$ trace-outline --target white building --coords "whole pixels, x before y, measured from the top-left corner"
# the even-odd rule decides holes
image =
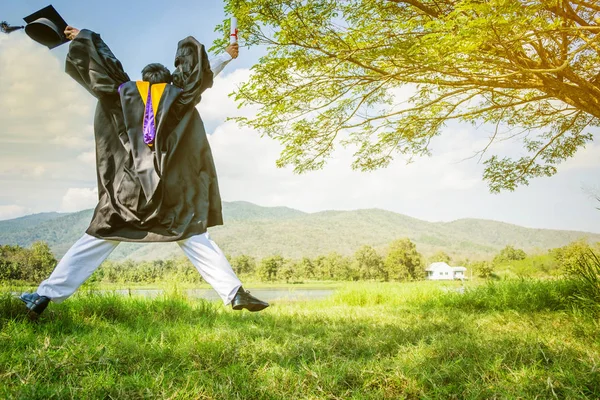
[[[453,280],[458,279],[462,280],[466,278],[465,273],[467,269],[461,266],[453,267],[444,262],[434,262],[426,269],[427,273],[427,278],[430,280]]]

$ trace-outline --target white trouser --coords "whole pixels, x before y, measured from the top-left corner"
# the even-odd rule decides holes
[[[118,245],[120,241],[104,240],[85,234],[68,250],[48,279],[42,282],[36,292],[41,296],[46,296],[54,302],[59,303],[69,297],[83,284]],[[214,288],[225,304],[229,304],[242,284],[236,275],[223,253],[215,242],[211,240],[208,232],[177,242],[183,251],[206,281]]]

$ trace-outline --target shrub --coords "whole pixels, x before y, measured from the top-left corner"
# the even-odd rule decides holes
[[[578,282],[578,291],[571,297],[576,305],[585,310],[590,311],[595,314],[600,312],[600,259],[597,254],[590,250],[580,257],[569,272],[570,276]]]

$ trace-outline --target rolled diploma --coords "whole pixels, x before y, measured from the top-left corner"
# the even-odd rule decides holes
[[[230,44],[236,43],[238,40],[237,17],[231,17],[230,24],[231,28],[230,35]]]

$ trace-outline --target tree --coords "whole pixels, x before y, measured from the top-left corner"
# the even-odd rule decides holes
[[[449,255],[442,251],[437,251],[434,255],[430,257],[429,261],[432,263],[435,262],[441,262],[450,263],[451,259]]]
[[[387,275],[390,280],[417,280],[425,277],[425,271],[422,262],[422,256],[417,252],[415,244],[411,242],[407,237],[393,242],[390,244],[388,254],[385,260],[385,264]]]
[[[584,240],[578,240],[560,248],[552,249],[551,253],[554,258],[559,264],[564,271],[570,274],[576,273],[587,254],[592,253],[592,247]]]
[[[176,258],[174,268],[177,278],[185,282],[200,282],[201,278],[196,269],[193,265],[188,259],[184,257]]]
[[[47,243],[39,241],[33,243],[29,249],[18,246],[0,246],[0,279],[13,280],[20,280],[39,283],[39,281],[48,277],[56,265],[56,260]]]
[[[291,260],[285,260],[283,264],[278,272],[278,276],[283,279],[288,283],[292,282],[299,278],[298,271],[297,263]]]
[[[25,262],[25,250],[19,246],[0,245],[0,280],[15,280],[22,279],[22,267]]]
[[[327,255],[324,260],[324,266],[325,271],[328,271],[330,279],[339,280],[344,280],[348,281],[357,280],[358,276],[358,272],[353,269],[352,263],[350,259],[336,252],[332,252]]]
[[[312,264],[314,268],[314,277],[320,280],[330,279],[330,275],[328,270],[326,270],[327,266],[326,265],[325,256],[320,255],[313,260]]]
[[[299,172],[321,168],[338,145],[350,145],[355,149],[353,169],[371,170],[387,166],[397,153],[409,158],[430,154],[430,140],[441,133],[444,125],[454,121],[490,124],[489,144],[479,151],[480,160],[486,156],[484,176],[492,193],[529,183],[530,178],[555,175],[559,163],[569,158],[594,138],[588,128],[600,125],[600,45],[597,34],[600,30],[600,6],[592,0],[508,0],[504,1],[436,0],[273,0],[225,0],[225,13],[237,16],[242,44],[266,46],[266,54],[253,69],[252,77],[236,91],[236,99],[243,105],[257,105],[261,108],[255,118],[238,118],[240,122],[280,141],[285,146],[276,164],[280,166],[291,165]],[[486,155],[491,144],[507,139],[520,140],[525,154],[517,159],[501,155]],[[229,19],[215,29],[225,33],[211,49],[222,49],[229,38]],[[410,98],[403,102],[399,91]]]
[[[251,274],[253,273],[256,267],[256,261],[251,257],[247,255],[241,255],[231,259],[231,263],[232,267],[236,274],[240,275]]]
[[[477,276],[483,278],[489,278],[493,276],[494,270],[494,265],[491,263],[487,261],[478,261],[473,263],[472,262],[471,267]]]
[[[307,257],[303,257],[301,261],[300,262],[298,267],[302,276],[308,279],[316,277],[315,276],[315,272],[316,274],[314,263]]]
[[[505,248],[500,251],[498,255],[495,256],[493,260],[494,264],[499,264],[512,261],[516,261],[525,259],[528,255],[521,249],[516,249],[508,244]]]
[[[314,261],[315,271],[315,275],[322,280],[353,280],[356,274],[351,271],[351,261],[347,258],[336,252],[332,252],[327,255],[317,257]]]
[[[282,256],[276,255],[278,256],[273,256],[263,259],[259,265],[256,270],[257,275],[261,280],[266,281],[274,281],[277,279],[279,271],[280,271],[284,264],[284,260]]]
[[[364,245],[355,252],[354,257],[357,272],[360,279],[367,280],[373,279],[387,281],[387,277],[384,266],[383,259],[372,246]]]

